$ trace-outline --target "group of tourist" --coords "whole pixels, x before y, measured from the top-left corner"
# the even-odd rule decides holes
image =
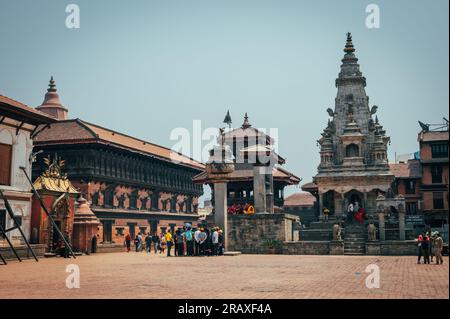
[[[356,201],[355,203],[351,203],[348,205],[347,212],[347,219],[349,223],[352,223],[353,221],[357,222],[362,225],[364,223],[364,219],[365,211],[363,207],[359,205],[360,204]]]
[[[439,232],[432,232],[431,235],[428,231],[427,233],[423,233],[419,236],[417,240],[418,244],[418,259],[417,263],[420,264],[423,256],[423,264],[430,264],[430,260],[432,263],[435,256],[436,264],[443,264],[442,249],[443,251],[443,240]]]
[[[356,202],[354,203],[350,203],[347,208],[347,223],[353,223],[353,221],[357,222],[362,225],[364,222],[365,211],[363,207],[358,204],[360,203]],[[328,222],[330,211],[326,206],[322,210],[323,222]]]
[[[169,258],[171,255],[173,247],[175,256],[214,256],[223,255],[224,251],[224,242],[223,231],[218,227],[209,228],[205,226],[194,229],[188,225],[177,229],[173,234],[170,229],[159,235],[155,234],[144,234],[138,233],[134,239],[134,244],[136,252],[140,252],[145,251],[150,254],[152,250],[156,254],[162,254],[166,253]],[[128,252],[130,252],[132,239],[130,234],[126,234],[124,244]]]

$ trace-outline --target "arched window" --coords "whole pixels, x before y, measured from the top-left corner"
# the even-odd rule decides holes
[[[355,144],[351,144],[346,147],[346,157],[359,157],[359,147]]]

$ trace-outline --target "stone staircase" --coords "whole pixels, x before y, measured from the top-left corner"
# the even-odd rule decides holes
[[[332,221],[326,222],[319,222],[315,221],[317,222],[312,222],[309,227],[304,229],[300,229],[300,240],[307,241],[328,241],[332,240],[332,229],[333,223]]]
[[[350,225],[345,227],[344,232],[345,232],[344,237],[344,255],[365,255],[366,234],[366,230],[364,226],[358,225]]]

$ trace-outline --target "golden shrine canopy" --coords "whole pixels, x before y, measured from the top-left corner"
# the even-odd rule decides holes
[[[64,165],[65,161],[57,158],[56,155],[51,163],[50,157],[44,158],[44,162],[48,165],[48,169],[40,176],[37,178],[33,184],[36,190],[47,190],[57,192],[75,194],[79,193],[77,189],[75,188],[67,177],[67,175],[61,175],[61,169]]]

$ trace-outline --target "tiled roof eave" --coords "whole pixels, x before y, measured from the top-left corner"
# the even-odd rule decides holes
[[[35,146],[59,145],[76,144],[90,144],[94,143],[109,146],[139,154],[152,157],[162,161],[174,163],[169,159],[151,153],[145,152],[140,151],[133,148],[123,146],[123,145],[115,143],[105,140],[97,138],[92,138],[88,139],[83,139],[63,140],[41,141],[37,140],[34,142]],[[180,162],[175,164],[195,169],[201,171],[205,167],[199,167],[192,165],[186,163]]]
[[[174,164],[183,166],[195,169],[200,171],[204,169],[204,165],[201,165],[197,166],[182,162],[175,163],[172,160],[162,156],[158,156],[157,154],[146,152],[141,151],[137,149],[120,144],[105,140],[101,139],[98,139],[98,143],[109,146],[111,146],[115,147],[129,151],[146,156],[151,156],[149,157],[155,158],[162,161],[169,162]]]

